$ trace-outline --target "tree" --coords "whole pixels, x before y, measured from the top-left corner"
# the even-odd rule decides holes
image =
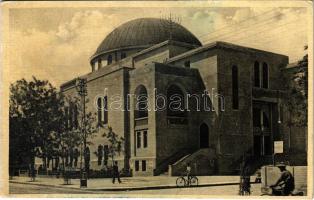
[[[307,119],[308,100],[307,102],[308,94],[308,53],[302,59],[298,61],[294,67],[288,68],[284,67],[283,81],[286,85],[286,92],[282,99],[283,105],[287,112],[287,117],[285,121],[285,125],[287,126],[289,131],[288,136],[289,143],[293,140],[292,135],[301,134],[301,136],[306,138],[307,128],[306,130],[308,118]],[[304,148],[294,146],[293,148],[289,145],[289,150],[291,153],[299,151],[304,151]],[[305,46],[304,50],[307,50],[307,46]],[[299,126],[299,129],[293,129]],[[302,132],[298,131],[304,131]]]
[[[106,138],[109,143],[108,148],[108,155],[111,159],[112,161],[112,165],[115,161],[115,158],[117,154],[120,155],[123,151],[124,139],[123,137],[119,137],[114,131],[113,133],[112,127],[108,126],[108,130],[107,134],[106,131],[102,136]]]
[[[65,103],[62,109],[63,110],[62,117],[58,118],[63,122],[59,122],[60,126],[59,132],[56,136],[55,140],[58,144],[59,154],[62,158],[63,170],[65,170],[65,152],[63,151],[70,149],[70,148],[81,147],[81,152],[85,152],[82,149],[82,145],[84,141],[85,136],[86,136],[87,144],[89,145],[93,143],[89,140],[94,137],[98,129],[97,124],[95,118],[96,114],[91,112],[85,113],[85,119],[83,119],[83,112],[80,99],[76,97],[65,97]],[[84,125],[83,122],[85,122],[85,131],[86,135],[83,133],[83,129]],[[76,109],[66,109],[70,107],[74,108]],[[68,117],[71,115],[73,117]],[[69,111],[72,110],[72,112]]]
[[[55,87],[54,87],[46,80],[39,80],[33,77],[31,81],[27,81],[24,79],[19,80],[10,85],[9,113],[10,127],[10,162],[10,166],[12,164],[13,160],[21,162],[18,164],[29,164],[34,165],[34,162],[38,147],[42,150],[42,156],[44,161],[44,165],[46,165],[46,159],[48,154],[50,154],[51,132],[58,132],[58,127],[59,117],[62,112],[63,103],[62,98],[58,93]]]
[[[287,97],[284,103],[287,107],[291,117],[288,121],[288,127],[294,126],[305,127],[307,126],[307,118],[308,100],[307,102],[308,96],[308,54],[306,54],[297,64],[295,68],[296,69],[292,74],[288,74],[286,78],[287,83]],[[305,46],[305,50],[308,48]]]

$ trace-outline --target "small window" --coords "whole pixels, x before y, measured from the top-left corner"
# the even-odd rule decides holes
[[[107,63],[109,66],[112,62],[112,55],[108,55],[107,62]]]
[[[148,140],[147,135],[147,131],[146,129],[143,133],[143,147],[146,148],[147,148],[147,144]]]
[[[141,132],[137,131],[139,132],[136,132],[136,136],[137,140],[136,142],[137,144],[137,148],[141,148]]]
[[[123,52],[121,54],[121,59],[122,59],[126,58],[126,54],[127,53]]]
[[[102,62],[100,58],[98,61],[98,68],[99,70],[102,66]]]
[[[146,160],[142,160],[142,171],[146,171]]]
[[[184,62],[184,67],[186,68],[190,68],[190,61],[189,60]]]
[[[135,162],[135,171],[139,171],[139,161],[137,159]]]

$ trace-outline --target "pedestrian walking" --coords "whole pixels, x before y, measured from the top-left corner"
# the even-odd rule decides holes
[[[74,160],[74,167],[77,168],[78,160],[78,158],[80,154],[77,148],[76,147],[73,154]]]
[[[112,182],[114,185],[115,182],[115,180],[117,177],[119,184],[121,183],[119,171],[117,163],[117,161],[115,161],[113,167],[113,178]]]
[[[191,168],[190,163],[188,163],[186,169],[186,174],[188,182],[188,185],[190,185],[191,173]]]
[[[30,175],[32,183],[34,180],[35,182],[36,173],[36,169],[34,164],[30,164],[29,167],[30,171]]]
[[[241,165],[241,169],[240,186],[240,190],[239,194],[242,195],[249,195],[251,194],[250,189],[251,188],[250,181],[250,172],[249,161],[245,158],[244,157],[243,162]]]

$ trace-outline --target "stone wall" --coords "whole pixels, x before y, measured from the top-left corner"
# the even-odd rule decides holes
[[[130,164],[134,175],[153,175],[153,170],[155,169],[156,149],[156,133],[155,114],[153,105],[155,104],[154,98],[155,78],[153,65],[149,65],[145,66],[138,66],[133,70],[129,73],[130,78],[129,85],[130,94],[134,94],[134,95],[130,100],[130,133],[131,153],[131,157]],[[143,86],[147,89],[148,105],[148,117],[145,123],[139,125],[135,123],[134,111],[136,103],[135,99],[135,92],[138,86]],[[140,131],[141,137],[141,147],[137,149],[136,142],[136,133]],[[147,131],[147,147],[143,147],[143,131]],[[139,169],[137,172],[135,169],[135,162],[139,162]],[[142,169],[143,161],[146,162],[146,169],[144,172]]]

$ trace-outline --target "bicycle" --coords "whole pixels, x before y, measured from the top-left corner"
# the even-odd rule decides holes
[[[283,195],[283,192],[279,193],[277,192],[283,190],[283,184],[282,184],[280,185],[279,185],[275,187],[270,186],[265,188],[264,189],[264,193],[260,196],[266,196],[264,195],[269,196],[304,196],[304,193],[301,191],[297,192],[291,191],[289,195]],[[277,187],[276,192],[274,192],[276,191],[272,189]]]
[[[177,187],[183,187],[187,186],[192,187],[198,186],[198,178],[195,176],[190,176],[189,181],[186,176],[181,176],[176,179],[176,183]]]

